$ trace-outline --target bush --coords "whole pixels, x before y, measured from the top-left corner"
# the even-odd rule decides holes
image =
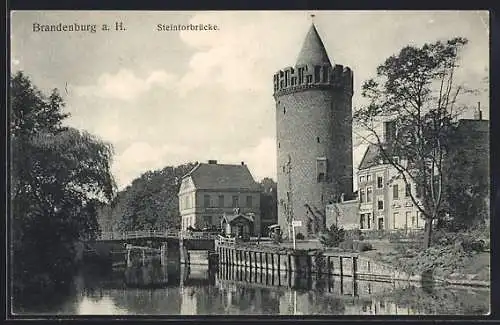
[[[371,244],[366,242],[365,242],[360,241],[356,242],[356,247],[354,249],[359,252],[362,252],[372,250],[373,248]]]
[[[487,241],[480,237],[478,238],[477,234],[470,233],[466,232],[448,232],[441,230],[435,232],[432,241],[433,245],[438,246],[448,246],[452,245],[459,246],[466,252],[481,252],[485,250],[488,246]]]
[[[305,237],[302,233],[298,233],[297,235],[296,233],[296,239],[299,240],[304,240],[305,238]]]
[[[361,252],[366,251],[374,249],[373,248],[371,244],[363,241],[356,241],[349,239],[347,239],[339,244],[339,248],[340,248],[344,250]]]
[[[361,230],[359,229],[350,229],[345,231],[345,238],[347,239],[358,240],[362,240],[363,236]]]
[[[345,236],[345,232],[343,228],[340,228],[335,225],[332,225],[328,231],[324,233],[323,233],[319,236],[319,240],[322,245],[328,247],[338,247],[339,243],[340,243],[344,240]]]

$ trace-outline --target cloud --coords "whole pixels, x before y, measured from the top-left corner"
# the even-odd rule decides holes
[[[140,176],[140,174],[150,170],[154,170],[163,168],[169,165],[174,166],[185,163],[184,157],[188,156],[190,151],[187,147],[174,144],[168,144],[156,146],[146,142],[133,142],[122,152],[115,157],[112,169],[117,181],[119,189],[129,184],[134,179]]]
[[[191,58],[189,64],[189,70],[180,81],[180,92],[183,96],[190,91],[204,85],[217,83],[228,91],[272,91],[272,72],[282,67],[277,63],[283,53],[298,52],[297,43],[304,36],[288,30],[292,25],[294,30],[306,30],[307,20],[291,20],[298,15],[293,13],[284,13],[277,15],[270,12],[258,12],[254,13],[244,12],[199,13],[191,18],[190,23],[195,24],[217,24],[221,30],[210,32],[203,32],[181,31],[180,36],[185,43],[197,51]]]
[[[275,139],[270,137],[260,138],[260,140],[255,146],[242,148],[235,154],[229,154],[223,155],[223,161],[220,163],[231,163],[238,164],[242,162],[245,162],[252,174],[255,180],[258,181],[266,177],[270,177],[276,180],[276,160],[277,152]]]
[[[82,86],[75,87],[76,93],[81,96],[85,96],[92,95],[105,98],[117,99],[127,101],[132,100],[145,93],[155,86],[161,87],[167,89],[173,89],[175,85],[176,77],[162,70],[153,71],[145,78],[141,78],[135,75],[133,71],[126,69],[121,69],[116,74],[104,73],[98,79],[96,85]]]

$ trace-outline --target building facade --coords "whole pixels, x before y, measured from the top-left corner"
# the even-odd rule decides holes
[[[303,225],[295,230],[305,235],[319,232],[325,227],[324,214],[326,204],[337,201],[341,193],[352,193],[352,127],[351,118],[352,112],[353,74],[350,68],[331,63],[317,30],[313,23],[306,37],[294,68],[289,67],[279,71],[274,75],[274,96],[276,107],[277,146],[278,222],[286,235],[289,229],[290,219],[301,220]]]
[[[258,185],[254,180],[247,166],[243,162],[239,165],[219,164],[215,160],[211,160],[207,163],[199,163],[187,174],[182,179],[179,194],[179,209],[182,222],[182,230],[186,230],[190,226],[198,229],[213,226],[220,227],[222,218],[224,214],[233,214],[235,208],[239,208],[241,214],[246,214],[251,213],[254,217],[254,227],[253,232],[257,234],[261,232],[260,219],[260,189]]]

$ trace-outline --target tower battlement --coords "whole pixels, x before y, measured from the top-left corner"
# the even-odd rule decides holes
[[[304,64],[293,67],[288,67],[281,70],[274,74],[274,97],[276,97],[293,92],[296,92],[313,88],[326,89],[341,89],[352,96],[353,92],[353,74],[351,69],[342,65],[336,65],[332,68],[329,64],[320,65],[310,64]]]

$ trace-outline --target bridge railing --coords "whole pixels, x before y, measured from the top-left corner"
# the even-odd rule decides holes
[[[181,231],[180,233],[179,231],[179,237],[185,239],[205,239],[212,240],[217,238],[218,236],[218,234],[209,233],[203,232]]]
[[[121,240],[134,239],[148,237],[161,237],[159,238],[178,237],[180,233],[175,229],[173,230],[146,230],[123,232],[103,232],[97,236],[97,240]]]
[[[196,239],[207,239],[212,240],[217,238],[217,234],[202,232],[180,231],[173,229],[167,230],[144,230],[124,232],[103,232],[97,236],[97,240],[123,240],[143,238],[149,238],[153,237],[162,238],[173,238]]]

